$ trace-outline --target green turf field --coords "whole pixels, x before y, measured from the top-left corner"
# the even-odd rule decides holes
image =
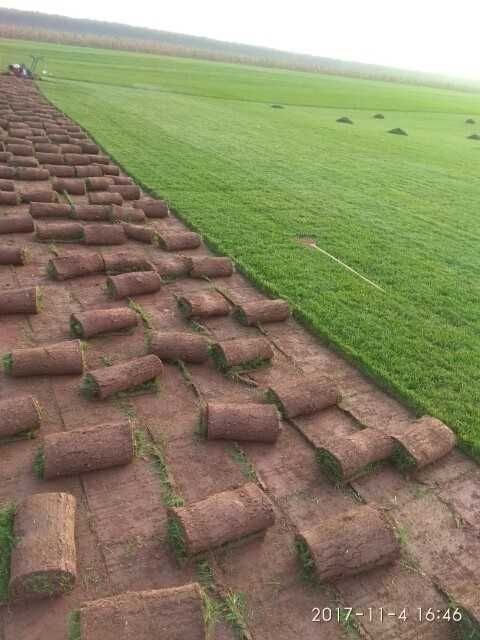
[[[41,86],[47,96],[86,128],[126,169],[158,195],[164,196],[223,252],[232,256],[255,281],[292,301],[298,316],[402,395],[419,410],[436,415],[458,430],[465,448],[480,458],[480,250],[480,142],[465,139],[468,134],[480,131],[480,95],[275,70],[97,50],[2,41],[0,47],[2,61],[18,52],[43,51],[48,69],[55,77]],[[299,237],[314,238],[318,246],[348,264],[384,290],[380,291],[319,252],[300,243]],[[403,127],[409,137],[387,134],[391,127]],[[335,119],[347,114],[355,125],[336,124]],[[478,127],[464,124],[467,116],[477,117]],[[371,118],[376,111],[385,113],[385,121]],[[270,102],[287,105],[283,110],[270,108]]]

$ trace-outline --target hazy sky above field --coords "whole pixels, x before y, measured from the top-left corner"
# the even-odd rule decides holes
[[[151,0],[139,0],[120,2],[84,0],[74,3],[61,0],[6,0],[2,5],[13,8],[117,22],[201,36],[341,59],[480,78],[480,41],[478,34],[480,3],[476,0],[298,0],[293,1],[275,0],[178,0],[156,3]]]

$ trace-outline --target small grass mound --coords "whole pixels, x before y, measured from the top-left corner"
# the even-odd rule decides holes
[[[404,129],[398,127],[388,131],[388,133],[398,135],[408,136],[407,132],[403,130]]]
[[[13,533],[13,523],[15,512],[15,506],[11,504],[0,506],[0,602],[5,601],[8,597],[8,587],[10,576],[10,559],[12,550],[15,544]]]
[[[480,140],[480,135],[478,134],[473,134],[469,136],[468,135],[468,139],[476,140]]]
[[[344,116],[339,118],[335,121],[338,123],[353,124],[353,121],[348,117]]]
[[[373,116],[374,119],[385,119],[385,117],[382,113],[378,113]]]

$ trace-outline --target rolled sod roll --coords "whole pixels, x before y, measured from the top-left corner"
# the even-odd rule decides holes
[[[156,637],[168,640],[206,640],[207,636],[203,613],[203,594],[198,584],[194,583],[181,586],[138,592],[127,592],[82,604],[79,614],[81,640],[127,640],[126,632],[128,628],[128,637],[137,640],[152,640],[152,630],[162,630]]]
[[[110,209],[109,205],[82,205],[74,204],[72,208],[72,217],[76,219],[87,221],[108,221]]]
[[[136,326],[138,322],[138,316],[132,309],[125,307],[126,308],[103,309],[87,311],[70,315],[70,325],[72,332],[76,337],[83,338],[89,338],[101,334],[123,330]]]
[[[98,254],[93,254],[89,255],[71,255],[62,257],[58,257],[50,260],[47,267],[47,271],[52,278],[59,280],[65,280],[74,278],[102,273],[105,271],[105,265],[102,256]]]
[[[11,153],[15,156],[31,156],[32,152],[32,144],[7,144],[6,151]]]
[[[167,257],[156,258],[154,262],[156,270],[159,274],[168,278],[175,278],[185,276],[187,276],[189,267],[187,256],[174,255],[170,255]]]
[[[394,452],[395,446],[395,440],[390,436],[371,428],[366,428],[345,438],[339,438],[318,449],[316,453],[317,460],[323,472],[334,482],[344,482],[352,479],[368,469],[370,465],[390,458]]]
[[[189,273],[190,277],[197,278],[206,277],[210,278],[223,277],[228,277],[232,275],[234,270],[232,262],[229,258],[217,257],[199,257],[197,258],[190,258],[190,269]]]
[[[100,178],[103,174],[101,167],[97,165],[89,165],[85,166],[75,166],[75,173],[78,178],[90,178],[95,177]]]
[[[155,379],[163,374],[163,365],[161,361],[157,356],[151,354],[145,356],[134,358],[126,362],[91,371],[86,374],[82,386],[82,391],[87,395],[104,399],[116,393],[128,390],[142,385]]]
[[[34,218],[66,218],[70,217],[72,209],[70,204],[52,203],[32,202],[30,205],[30,215]]]
[[[120,251],[110,255],[105,255],[104,260],[105,268],[106,272],[113,275],[123,273],[143,271],[155,271],[153,264],[143,255],[139,253],[125,252]]]
[[[82,153],[93,155],[95,155],[99,153],[99,148],[96,144],[89,142],[80,142],[79,145],[81,149]]]
[[[48,135],[51,141],[57,144],[62,144],[69,143],[70,138],[67,134],[54,133],[48,134]]]
[[[143,211],[132,208],[120,207],[116,205],[112,205],[110,215],[110,221],[115,222],[146,223],[146,217]]]
[[[111,204],[121,205],[123,202],[123,198],[119,193],[103,192],[89,192],[88,196],[90,204],[105,205],[113,205]]]
[[[413,468],[420,469],[436,461],[450,453],[454,447],[456,442],[455,436],[451,429],[439,420],[429,416],[425,416],[405,426],[394,435],[396,445],[393,459],[401,469]]]
[[[12,166],[0,166],[0,178],[3,179],[11,180],[15,178],[16,173],[16,169]]]
[[[120,172],[119,167],[114,165],[108,164],[104,164],[99,162],[98,158],[97,157],[94,161],[100,164],[102,164],[102,170],[104,175],[116,175],[118,176]]]
[[[222,316],[227,316],[230,312],[230,307],[227,301],[221,294],[212,291],[182,296],[177,299],[177,303],[181,311],[186,318],[204,318]]]
[[[41,416],[40,407],[37,401],[31,396],[17,396],[11,398],[0,400],[0,438],[5,438],[28,432],[33,432],[39,429],[41,425]]]
[[[284,300],[278,299],[276,300],[256,300],[237,306],[234,311],[234,316],[243,324],[249,326],[253,326],[257,324],[264,324],[272,322],[277,322],[284,321],[290,317],[290,309],[289,304]]]
[[[219,547],[229,542],[233,542],[256,533],[262,532],[273,525],[275,521],[275,516],[273,506],[266,494],[254,483],[247,483],[240,488],[215,494],[205,499],[186,507],[175,507],[168,510],[169,517],[178,524],[183,536],[186,554],[190,556]]]
[[[91,155],[91,161],[102,166],[111,167],[119,172],[119,168],[117,166],[109,164],[112,162],[108,156],[97,154],[94,155]],[[116,172],[115,175],[119,175]]]
[[[16,176],[17,174],[18,168],[38,168],[38,163],[37,159],[33,157],[23,156],[14,156],[8,161],[8,165],[15,168]]]
[[[123,228],[121,225],[97,224],[92,223],[83,227],[83,238],[86,245],[117,245],[126,243],[127,237]]]
[[[109,186],[112,184],[111,178],[107,177],[100,177],[104,175],[100,167],[96,167],[100,170],[100,176],[95,176],[89,177],[85,180],[87,191],[108,191]]]
[[[173,232],[162,232],[164,231],[155,233],[154,241],[159,247],[166,251],[175,251],[193,249],[198,248],[201,243],[201,239],[200,235],[194,232],[185,232],[181,231]]]
[[[64,156],[61,154],[50,153],[46,153],[36,152],[36,158],[40,164],[63,165],[65,164]]]
[[[9,161],[13,156],[14,155],[10,152],[0,151],[0,161],[1,163],[5,163]]]
[[[168,205],[166,201],[152,199],[150,198],[143,198],[133,203],[133,207],[143,210],[147,217],[152,218],[163,218],[168,217],[169,213],[169,209]]]
[[[65,164],[72,166],[78,166],[89,165],[91,162],[90,156],[83,154],[75,154],[65,153],[64,156]]]
[[[152,228],[135,224],[124,223],[123,227],[128,238],[144,243],[151,244],[155,234],[155,230]]]
[[[55,177],[62,178],[71,178],[75,177],[75,171],[74,167],[63,165],[48,164],[44,164],[44,168],[49,171],[50,175]]]
[[[76,144],[68,143],[64,143],[59,145],[59,151],[64,154],[81,154],[82,150],[80,146]]]
[[[128,176],[112,176],[112,178],[113,184],[120,185],[129,185],[134,184],[133,179]]]
[[[234,404],[209,402],[203,410],[202,421],[207,439],[212,440],[222,439],[226,440],[259,442],[272,444],[277,441],[281,429],[279,412],[273,405],[263,404]]]
[[[65,192],[74,195],[84,195],[86,192],[85,181],[81,179],[77,178],[55,178],[52,185],[54,190],[60,193]]]
[[[7,245],[0,245],[0,265],[24,265],[26,257],[26,253],[25,249],[18,247]]]
[[[168,361],[175,361],[180,360],[187,363],[204,363],[209,357],[208,341],[204,336],[197,334],[182,332],[155,332],[150,336],[149,351],[163,360]]]
[[[34,190],[22,190],[20,193],[22,201],[27,203],[34,202],[39,202],[50,203],[57,202],[58,197],[56,192],[52,190],[46,189],[36,189]]]
[[[11,192],[15,191],[15,181],[11,180],[0,179],[0,191],[4,191]]]
[[[39,312],[40,302],[40,289],[37,287],[31,287],[27,288],[23,288],[0,291],[0,315],[21,314],[36,314]]]
[[[17,206],[20,202],[20,194],[14,191],[0,191],[0,205]]]
[[[39,223],[37,222],[35,226],[36,238],[39,241],[81,241],[83,238],[83,227],[80,223],[71,222]]]
[[[106,468],[127,464],[132,461],[134,454],[134,448],[132,424],[128,421],[108,424],[103,424],[87,428],[81,428],[66,432],[59,432],[46,435],[43,439],[43,478],[48,480],[62,476],[73,475]]]
[[[110,276],[107,280],[107,287],[111,295],[115,299],[121,299],[127,297],[155,293],[161,289],[162,283],[160,276],[155,271],[142,271],[138,272],[123,273],[118,275]]]
[[[334,405],[338,403],[340,399],[340,393],[337,387],[325,377],[319,377],[314,379],[302,378],[295,380],[289,380],[275,385],[268,388],[266,395],[267,399],[275,403],[285,418],[294,418],[299,416],[312,414]]]
[[[29,214],[25,215],[20,214],[18,215],[0,216],[0,234],[21,233],[28,233],[34,231],[34,225],[32,217]]]
[[[113,184],[108,187],[109,192],[118,193],[123,197],[123,199],[128,201],[133,200],[138,200],[141,194],[140,190],[138,186],[133,184],[124,185],[118,184]]]
[[[274,354],[273,350],[269,342],[263,338],[259,337],[253,338],[242,338],[232,339],[212,344],[210,349],[213,360],[219,369],[225,371],[233,367],[253,368],[269,361],[273,358]]]
[[[72,495],[64,493],[45,493],[31,495],[23,500],[17,507],[14,519],[13,534],[16,541],[12,551],[10,572],[9,593],[13,601],[22,601],[57,596],[71,591],[75,582],[77,573],[76,560],[75,531],[76,499]]]
[[[59,146],[51,143],[47,143],[43,142],[41,143],[37,143],[33,146],[35,146],[35,150],[36,152],[47,153],[58,154],[62,151],[61,150]]]
[[[83,373],[84,367],[84,357],[82,344],[80,340],[71,340],[47,346],[14,350],[4,357],[4,366],[7,373],[14,377],[21,377],[41,375],[78,375]]]
[[[334,580],[358,574],[390,563],[398,557],[400,552],[399,544],[392,528],[381,512],[368,505],[363,505],[325,520],[318,526],[300,532],[297,537],[297,544],[302,558],[308,557],[318,578],[321,582]]]
[[[16,173],[16,179],[26,181],[45,181],[50,178],[50,174],[48,170],[44,168],[32,167],[18,167]]]

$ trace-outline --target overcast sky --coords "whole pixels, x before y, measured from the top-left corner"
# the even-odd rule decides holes
[[[336,58],[476,78],[480,78],[480,0],[203,0],[174,0],[159,2],[152,0],[81,1],[69,2],[58,0],[0,0],[0,6],[78,17],[111,21],[165,30]]]

